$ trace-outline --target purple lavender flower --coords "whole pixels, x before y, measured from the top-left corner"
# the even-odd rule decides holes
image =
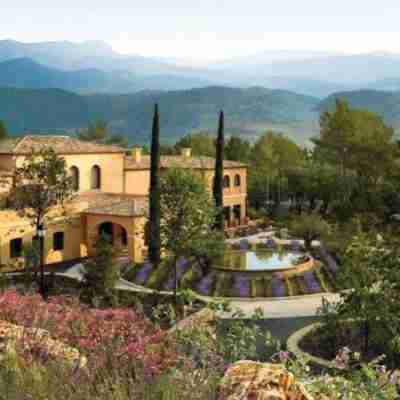
[[[174,288],[175,281],[174,277],[174,273],[172,270],[169,275],[167,280],[163,282],[163,289],[167,291],[172,291]]]
[[[249,293],[250,289],[248,280],[244,278],[244,276],[240,274],[235,274],[234,279],[233,291],[235,295],[237,295],[240,297],[249,297]]]
[[[320,247],[320,253],[324,260],[328,268],[334,275],[337,273],[339,268],[336,262],[332,256],[327,252],[326,248],[322,245]]]
[[[331,271],[331,272],[335,274],[338,270],[338,266],[336,262],[330,254],[327,254],[326,260],[328,267]]]
[[[200,294],[205,295],[209,295],[211,287],[215,277],[213,273],[214,272],[210,272],[200,280],[200,282],[196,285],[196,289]]]
[[[274,277],[271,282],[271,288],[273,297],[284,297],[285,295],[285,289],[282,280],[278,277]]]
[[[177,278],[180,279],[181,279],[190,266],[189,262],[183,257],[180,257],[177,261],[176,267],[177,269]]]
[[[265,243],[265,247],[268,248],[275,248],[275,243],[273,239],[271,238],[269,238]]]
[[[291,242],[291,246],[294,251],[300,251],[301,247],[301,243],[297,240],[294,240]]]
[[[135,277],[134,282],[139,285],[142,285],[148,280],[149,276],[153,269],[153,265],[150,263],[146,263],[142,265],[142,266],[136,274]]]
[[[309,293],[319,293],[322,291],[318,282],[315,277],[314,273],[311,271],[306,271],[303,276]]]
[[[186,272],[190,265],[187,260],[183,257],[182,257],[177,260],[176,267],[177,281],[179,281],[183,276],[185,272]],[[170,291],[174,289],[175,281],[175,271],[173,267],[171,267],[169,275],[167,280],[164,282],[163,286],[164,290]]]
[[[245,250],[249,249],[249,244],[247,240],[240,240],[239,243],[239,249],[241,250]]]
[[[290,355],[288,351],[280,351],[271,356],[271,360],[280,362],[282,364],[286,364],[286,362],[290,359]]]
[[[327,256],[327,252],[325,246],[324,247],[321,243],[319,250],[322,257],[325,258]]]

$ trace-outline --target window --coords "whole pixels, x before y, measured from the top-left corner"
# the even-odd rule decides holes
[[[80,182],[79,181],[79,170],[76,166],[72,166],[69,171],[72,179],[72,186],[74,191],[79,191]]]
[[[235,178],[234,183],[236,187],[240,187],[241,185],[241,178],[239,174],[238,174],[234,176],[236,177]]]
[[[57,232],[53,234],[53,250],[55,251],[59,251],[64,249],[64,232]]]
[[[99,166],[96,165],[92,167],[91,174],[91,189],[100,189],[101,185],[101,171]]]
[[[229,188],[230,186],[230,177],[227,175],[225,175],[223,179],[223,187],[225,188]]]
[[[22,256],[23,245],[23,241],[22,238],[17,238],[10,241],[10,257],[13,258],[17,258]]]

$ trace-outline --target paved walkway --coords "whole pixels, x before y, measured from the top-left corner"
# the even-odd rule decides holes
[[[318,308],[322,305],[322,299],[324,298],[330,301],[338,301],[340,297],[338,293],[323,293],[321,294],[293,297],[270,299],[240,300],[234,300],[230,302],[233,310],[237,309],[244,313],[246,317],[251,317],[256,309],[261,309],[263,312],[265,317],[271,319],[307,317],[316,316]],[[227,318],[232,317],[232,313],[226,313],[220,316]]]
[[[232,309],[232,313],[221,313],[221,318],[231,318],[235,310],[240,310],[247,317],[251,317],[256,309],[261,308],[266,318],[271,319],[306,317],[312,317],[317,315],[317,309],[321,306],[323,297],[330,301],[335,301],[339,300],[339,294],[335,293],[324,293],[312,295],[270,299],[234,299],[230,302]],[[116,287],[117,289],[135,292],[153,293],[153,290],[132,283],[121,278]],[[83,264],[76,264],[64,272],[56,274],[78,280],[82,280]],[[201,296],[202,299],[210,301],[213,298]]]
[[[120,290],[124,290],[128,291],[137,292],[153,293],[154,292],[150,289],[140,286],[121,278],[117,284],[115,288]],[[83,264],[79,263],[69,268],[63,272],[57,272],[56,274],[60,276],[65,276],[82,282],[83,276]]]

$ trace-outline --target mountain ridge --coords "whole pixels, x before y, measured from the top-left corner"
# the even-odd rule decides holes
[[[227,121],[226,126],[227,134],[239,134],[251,139],[255,137],[265,130],[289,124],[296,125],[316,118],[314,110],[319,100],[315,98],[281,90],[273,90],[257,87],[247,89],[213,86],[204,88],[179,91],[142,91],[137,93],[120,95],[104,94],[81,95],[57,89],[41,89],[33,90],[10,88],[0,88],[0,119],[5,121],[13,135],[35,131],[39,133],[47,132],[53,129],[57,132],[65,131],[69,133],[86,126],[88,122],[101,118],[107,121],[113,133],[122,133],[128,136],[131,143],[136,142],[145,143],[149,141],[154,103],[159,103],[162,132],[166,142],[172,142],[183,135],[196,131],[215,131],[219,109],[224,109]],[[304,140],[298,135],[300,141]]]
[[[385,80],[400,78],[400,55],[395,53],[379,52],[356,54],[346,54],[322,51],[266,51],[247,56],[200,65],[171,57],[147,57],[135,54],[119,54],[109,44],[99,41],[90,41],[79,43],[64,41],[60,42],[24,43],[11,40],[0,40],[0,62],[13,58],[27,57],[46,67],[67,71],[95,69],[107,74],[110,88],[115,92],[114,87],[124,87],[120,80],[133,81],[125,86],[131,91],[145,89],[152,89],[180,90],[203,86],[218,85],[237,87],[248,87],[256,85],[274,88],[281,88],[322,98],[337,91],[374,87],[376,89],[393,89]]]

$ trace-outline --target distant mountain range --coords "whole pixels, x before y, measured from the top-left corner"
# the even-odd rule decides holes
[[[59,82],[57,87],[82,93],[94,92],[109,93],[129,93],[145,90],[181,90],[209,86],[222,86],[247,88],[257,86],[286,90],[322,98],[336,92],[363,89],[388,90],[400,90],[400,54],[378,53],[348,55],[339,53],[303,51],[267,51],[245,57],[239,57],[220,62],[198,65],[192,62],[179,59],[118,54],[107,43],[94,41],[80,43],[64,42],[24,43],[11,40],[0,40],[0,63],[6,61],[12,64],[1,65],[4,69],[19,71],[18,79],[8,74],[1,79],[1,84],[14,87],[35,88],[52,87]],[[36,81],[33,75],[40,76]]]
[[[120,55],[104,42],[72,43],[68,42],[22,43],[10,40],[0,40],[0,119],[4,120],[14,135],[28,132],[55,133],[72,133],[94,119],[102,118],[108,122],[113,132],[127,134],[131,143],[148,143],[153,108],[155,101],[160,104],[163,141],[170,142],[189,132],[205,130],[215,131],[218,110],[224,109],[226,115],[227,133],[241,135],[251,139],[268,129],[283,131],[300,143],[307,144],[309,138],[318,133],[318,120],[319,112],[332,106],[335,97],[346,98],[352,106],[369,109],[382,115],[387,123],[400,129],[400,55],[384,53],[350,55],[322,52],[296,51],[270,51],[207,65],[197,65],[193,62],[171,58],[144,57],[137,55]]]
[[[133,73],[118,71],[114,71],[108,72],[97,69],[61,70],[45,66],[36,62],[29,58],[18,58],[0,62],[0,86],[6,86],[19,88],[34,89],[57,88],[82,93],[131,93],[143,90],[158,90],[162,87],[166,90],[171,90],[184,89],[187,87],[200,87],[210,85],[209,81],[200,79],[161,75],[136,77]]]

